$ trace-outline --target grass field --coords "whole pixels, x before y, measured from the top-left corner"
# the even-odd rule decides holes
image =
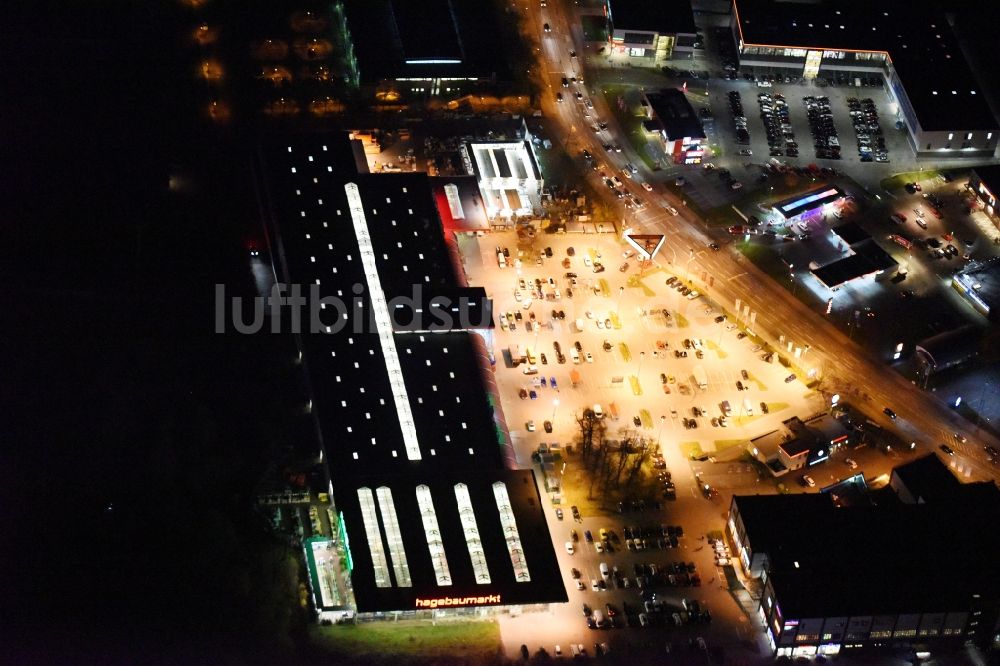
[[[906,182],[915,182],[931,180],[937,178],[939,171],[927,169],[922,171],[901,173],[885,178],[880,181],[880,185],[884,190],[889,191],[897,189],[903,189]]]
[[[581,16],[581,20],[585,41],[603,42],[607,40],[607,24],[606,19],[602,16],[585,14]]]
[[[352,625],[315,626],[310,631],[311,643],[317,648],[335,657],[337,663],[415,664],[420,663],[499,663],[501,646],[499,626],[494,622],[442,622],[432,626],[423,621],[406,620],[398,622],[375,622]]]
[[[741,446],[747,443],[748,439],[729,439],[725,440],[714,440],[715,452],[718,453],[722,452],[730,448]]]
[[[705,454],[701,447],[699,442],[695,441],[691,441],[689,442],[679,442],[678,445],[682,454],[689,459],[695,459]]]
[[[638,89],[609,85],[601,87],[609,107],[619,122],[630,143],[643,161],[651,169],[657,169],[656,165],[646,149],[647,139],[642,127],[642,118],[635,112],[639,101]],[[624,98],[625,102],[624,110],[618,107],[618,97]]]
[[[646,285],[645,282],[636,275],[631,275],[628,280],[628,286],[631,288],[637,288],[642,289],[644,296],[651,298],[656,296],[656,292]]]

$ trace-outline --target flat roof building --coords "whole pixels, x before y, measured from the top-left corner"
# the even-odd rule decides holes
[[[646,0],[609,0],[605,5],[608,19],[611,47],[615,51],[627,55],[634,64],[661,67],[672,59],[693,59],[698,30],[695,24],[692,5],[684,0],[677,2],[650,2]]]
[[[823,463],[829,459],[831,453],[843,445],[851,445],[852,433],[841,421],[826,413],[821,413],[803,420],[798,417],[792,417],[781,422],[783,427],[751,439],[746,449],[753,457],[766,466],[774,477],[783,476],[789,472]]]
[[[897,107],[897,120],[906,125],[910,146],[918,157],[955,158],[993,156],[997,148],[998,124],[941,8],[922,4],[919,11],[903,0],[846,3],[823,0],[792,2],[777,0],[733,0],[731,26],[742,72],[754,74],[774,73],[851,85],[864,78],[883,82]]]
[[[972,360],[979,354],[983,331],[980,327],[970,324],[958,328],[943,332],[922,340],[915,347],[915,354],[923,374],[928,375],[955,367]]]
[[[1000,165],[994,164],[974,167],[971,171],[969,187],[975,194],[980,206],[995,223],[1000,225],[1000,211],[997,207],[997,201],[1000,194]]]
[[[964,270],[956,274],[952,280],[952,287],[961,294],[966,301],[976,310],[992,321],[997,320],[1000,309],[1000,260],[993,258],[985,262],[972,264]]]
[[[492,3],[465,2],[458,0],[423,0],[419,2],[404,0],[337,0],[345,17],[347,42],[357,68],[356,77],[362,86],[394,88],[425,97],[457,97],[473,88],[511,81],[511,76],[503,56],[503,43],[495,26],[497,18]]]
[[[785,199],[772,204],[772,210],[784,220],[791,221],[818,211],[829,210],[833,205],[842,201],[845,192],[834,186],[825,185]]]
[[[654,134],[660,139],[664,152],[677,164],[699,164],[704,154],[703,143],[706,137],[701,121],[685,94],[679,89],[671,88],[658,91],[645,92],[641,100],[647,120],[643,124],[645,131]]]
[[[876,277],[893,274],[898,266],[897,262],[858,225],[853,222],[848,222],[831,230],[843,239],[849,250],[849,255],[825,265],[811,270],[812,274],[826,287],[834,291],[844,284],[857,279],[871,276]]]
[[[540,196],[544,183],[529,140],[514,141],[468,142],[463,148],[463,160],[469,164],[478,182],[484,205],[484,212],[488,219],[509,218],[515,215],[522,216],[532,215],[540,203]]]
[[[945,487],[941,493],[926,491],[914,502],[911,491],[879,497],[875,502],[843,503],[840,507],[832,494],[734,496],[727,524],[727,536],[747,574],[761,580],[763,591],[757,611],[776,657],[831,656],[853,649],[961,649],[967,640],[985,647],[992,643],[1000,612],[1000,576],[991,558],[1000,542],[995,530],[983,528],[1000,520],[1000,493],[994,483],[960,484],[934,454],[893,472],[899,488],[904,488],[902,479]],[[909,466],[922,468],[910,473]]]
[[[342,536],[336,543],[350,577],[354,608],[363,613],[556,602],[567,600],[532,470],[517,470],[499,396],[493,390],[491,353],[484,339],[493,323],[484,290],[467,288],[452,236],[442,225],[431,181],[425,174],[358,174],[355,156],[344,134],[271,146],[262,155],[269,228],[275,239],[276,270],[288,288],[308,291],[309,323],[296,333],[321,443],[322,459],[329,471],[331,499]]]

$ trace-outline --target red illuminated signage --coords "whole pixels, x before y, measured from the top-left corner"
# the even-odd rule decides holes
[[[428,608],[433,609],[438,608],[451,607],[491,605],[496,605],[501,603],[501,594],[464,597],[445,597],[430,599],[417,598],[415,601],[416,608]]]

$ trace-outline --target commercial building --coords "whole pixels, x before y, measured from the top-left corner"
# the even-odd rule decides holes
[[[511,76],[503,57],[503,44],[496,26],[497,17],[491,3],[465,2],[458,0],[423,0],[419,2],[404,0],[337,0],[340,11],[345,16],[346,30],[344,37],[356,68],[354,77],[362,87],[381,93],[378,98],[384,101],[396,101],[401,93],[424,97],[457,97],[471,91],[510,82]]]
[[[485,215],[490,219],[532,215],[540,205],[540,196],[544,184],[530,142],[526,140],[516,141],[470,142],[464,145],[463,160],[477,179],[483,202]]]
[[[971,171],[969,186],[974,193],[981,208],[1000,227],[1000,211],[997,207],[997,198],[1000,191],[1000,165],[991,165],[974,167]]]
[[[905,125],[910,146],[918,157],[949,158],[981,158],[995,155],[999,126],[942,10],[934,5],[921,5],[918,11],[906,0],[846,3],[823,0],[812,2],[785,2],[778,0],[732,0],[731,26],[742,72],[819,79],[842,85],[883,84],[896,111],[894,121]]]
[[[849,446],[852,442],[853,432],[839,420],[824,412],[804,420],[797,417],[792,417],[782,422],[782,427],[752,439],[746,449],[753,457],[766,466],[773,476],[780,477],[793,471],[823,463],[829,459],[830,455],[842,446]]]
[[[329,587],[314,576],[316,605],[323,611],[373,613],[470,608],[502,608],[567,600],[533,472],[517,469],[493,374],[489,340],[492,318],[484,290],[467,287],[452,234],[444,229],[430,179],[424,173],[359,174],[363,162],[342,135],[309,142],[295,141],[263,150],[261,171],[279,278],[288,284],[286,295],[301,287],[310,309],[304,329],[296,334],[321,444],[321,460],[329,469],[331,506],[338,533],[335,543],[352,598],[331,609]]]
[[[825,286],[832,291],[836,291],[846,283],[868,277],[878,279],[892,276],[898,267],[898,262],[894,259],[866,232],[854,222],[847,222],[831,230],[843,240],[849,252],[847,256],[810,271]]]
[[[962,649],[967,640],[986,648],[994,644],[1000,625],[1000,576],[992,560],[1000,539],[992,527],[1000,517],[1000,493],[994,483],[961,484],[933,454],[895,470],[888,490],[869,494],[869,502],[841,503],[829,492],[798,495],[735,496],[731,503],[726,533],[746,575],[759,580],[762,592],[757,610],[776,657],[831,656],[859,650],[929,650],[935,653]]]
[[[705,150],[703,144],[706,138],[703,126],[697,114],[683,92],[678,89],[664,89],[657,92],[647,92],[643,94],[642,103],[646,120],[643,124],[645,131],[658,139],[664,152],[675,164],[700,164]]]
[[[985,262],[973,264],[953,277],[952,285],[972,307],[992,321],[996,320],[1000,311],[1000,260],[994,258]]]
[[[671,59],[693,59],[695,45],[699,42],[691,4],[683,0],[678,2],[650,2],[646,0],[614,0],[606,3],[605,10],[608,21],[608,29],[612,51],[629,56],[633,65],[662,67]]]
[[[825,185],[801,194],[793,196],[777,202],[771,206],[772,211],[783,220],[788,223],[814,215],[832,213],[836,206],[843,201],[845,193],[837,187]]]
[[[922,374],[926,376],[962,365],[976,358],[979,353],[983,336],[983,331],[980,327],[970,324],[961,327],[940,333],[920,341],[915,347],[915,355]]]

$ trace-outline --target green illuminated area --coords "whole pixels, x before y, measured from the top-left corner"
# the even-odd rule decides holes
[[[495,663],[501,647],[499,626],[494,622],[445,622],[432,625],[426,622],[405,620],[397,622],[377,622],[354,625],[348,624],[313,627],[310,634],[311,642],[326,654],[338,658],[337,664],[402,664],[435,662],[439,659],[447,659],[449,663]]]

